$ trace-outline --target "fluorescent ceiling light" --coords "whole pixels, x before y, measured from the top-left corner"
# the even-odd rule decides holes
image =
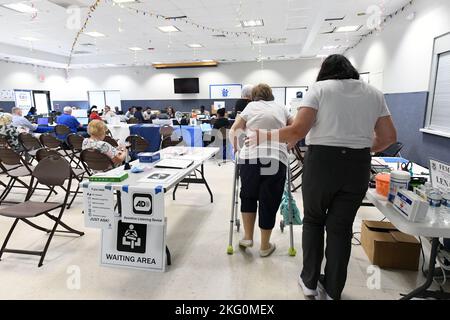
[[[208,59],[204,59],[206,60],[202,60],[202,62],[214,62],[214,60]]]
[[[325,46],[321,49],[326,50],[330,50],[337,49],[341,46],[337,45],[329,45]]]
[[[86,32],[83,34],[93,37],[105,37],[105,35],[99,32],[94,31],[92,32]]]
[[[39,41],[39,39],[32,37],[22,37],[19,39],[32,42]]]
[[[341,32],[354,32],[359,30],[360,28],[361,30],[362,25],[357,25],[355,26],[344,26],[338,27],[335,31],[336,33]]]
[[[117,66],[114,64],[108,63],[106,64],[105,65],[105,66],[109,67],[113,67]]]
[[[255,27],[264,26],[264,23],[262,19],[258,19],[254,20],[247,20],[241,21],[241,26],[245,28],[248,27]]]
[[[254,40],[253,39],[252,44],[257,45],[266,44],[266,40]]]
[[[139,47],[130,47],[129,50],[136,51],[142,51],[143,49]]]
[[[328,56],[329,55],[319,54],[315,57],[320,58],[327,58]]]
[[[180,30],[176,27],[172,25],[168,26],[162,26],[158,27],[159,30],[166,33],[175,32],[180,32]]]
[[[3,4],[3,6],[9,9],[22,13],[36,13],[38,10],[35,8],[29,5],[22,3],[13,3],[9,4]]]
[[[188,47],[193,48],[201,48],[204,46],[200,44],[187,44]]]

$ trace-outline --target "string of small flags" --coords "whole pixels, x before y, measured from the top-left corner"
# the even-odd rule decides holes
[[[80,35],[84,33],[90,20],[91,19],[94,12],[102,1],[103,0],[96,0],[94,4],[89,7],[89,10],[86,18],[82,27],[81,28],[78,32],[73,42],[70,53],[67,67],[67,71],[70,68],[74,51],[80,37]]]
[[[185,16],[173,17],[168,17],[164,15],[157,13],[143,10],[123,5],[119,5],[120,9],[121,8],[127,9],[129,12],[152,18],[168,21],[168,20],[187,24],[197,28],[198,29],[211,32],[214,34],[219,34],[225,36],[235,36],[237,37],[244,36],[248,37],[253,40],[263,40],[267,43],[276,42],[284,39],[276,39],[255,34],[254,32],[238,31],[229,31],[218,28],[200,24],[192,20]],[[106,2],[111,4],[114,6],[118,4],[111,0],[106,0]]]
[[[410,0],[409,2],[405,4],[405,5],[394,12],[388,15],[382,20],[382,24],[383,26],[393,19],[399,14],[400,14],[410,7],[414,4],[414,0]],[[371,31],[365,34],[360,37],[359,41],[352,46],[347,48],[344,53],[348,52],[350,50],[355,48],[356,47],[363,41],[368,37],[376,33],[376,30],[371,30]]]

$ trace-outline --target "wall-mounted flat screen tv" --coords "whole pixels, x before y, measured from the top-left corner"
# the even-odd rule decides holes
[[[174,88],[175,94],[194,94],[199,93],[199,78],[176,78],[178,79],[174,79]]]

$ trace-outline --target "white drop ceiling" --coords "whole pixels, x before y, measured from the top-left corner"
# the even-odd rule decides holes
[[[83,34],[79,39],[72,61],[72,68],[85,68],[118,66],[149,65],[155,62],[183,62],[213,59],[222,62],[254,61],[260,59],[280,60],[312,58],[321,55],[341,52],[358,41],[361,35],[369,32],[366,25],[369,15],[359,15],[375,4],[383,6],[384,13],[389,14],[406,4],[408,0],[226,0],[140,0],[135,3],[127,3],[122,6],[157,13],[168,17],[183,16],[198,24],[230,32],[249,32],[265,38],[282,39],[280,43],[252,44],[258,39],[242,35],[238,37],[205,30],[186,23],[183,19],[175,21],[145,16],[117,5],[113,5],[111,0],[103,0],[93,14],[86,31],[99,33],[105,36],[94,37]],[[89,7],[95,0],[38,0],[21,2],[39,10],[34,14],[20,13],[6,8],[1,5],[20,2],[13,0],[0,0],[0,54],[0,59],[54,67],[66,68],[72,44],[78,31],[69,25],[78,18],[75,12],[67,13],[68,4],[79,5],[81,22],[86,18]],[[243,28],[240,21],[262,19],[265,26],[250,28]],[[339,33],[331,32],[338,26],[362,26],[357,32]],[[175,25],[181,32],[165,33],[160,31],[157,27]],[[201,48],[190,48],[190,44],[200,44]],[[326,19],[344,18],[340,20],[326,21]],[[141,48],[144,50],[132,50],[128,48]]]

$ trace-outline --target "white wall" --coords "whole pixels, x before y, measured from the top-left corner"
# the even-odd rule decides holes
[[[371,82],[386,93],[395,93],[429,91],[429,86],[434,38],[450,31],[450,0],[415,0],[413,7],[405,12],[397,16],[387,24],[382,31],[367,38],[358,46],[354,49],[349,51],[347,55],[360,72],[371,72]],[[415,20],[410,21],[405,18],[413,11],[417,12]]]
[[[68,81],[65,77],[65,71],[61,70],[36,68],[24,65],[0,62],[0,89],[22,89],[47,90],[51,91],[52,100],[87,100],[87,90],[120,90],[122,100],[171,99],[209,99],[209,84],[244,84],[265,82],[272,86],[311,86],[314,82],[320,67],[320,59],[310,60],[285,61],[273,62],[264,62],[263,67],[257,62],[246,63],[224,64],[216,68],[192,69],[178,69],[156,70],[151,67],[90,69],[74,70],[70,71]],[[174,95],[173,79],[177,77],[200,77],[200,94],[188,95]],[[45,81],[41,82],[38,75],[45,75]]]

